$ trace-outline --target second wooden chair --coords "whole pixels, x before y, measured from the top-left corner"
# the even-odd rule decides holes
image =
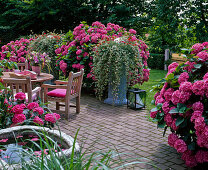
[[[81,89],[84,71],[83,68],[81,71],[76,73],[70,72],[69,74],[68,81],[61,81],[59,80],[55,81],[56,85],[43,84],[42,86],[44,89],[44,102],[47,104],[48,101],[55,101],[56,103],[56,109],[52,111],[58,112],[62,112],[65,113],[66,118],[69,119],[70,109],[70,100],[74,98],[76,98],[76,112],[79,113],[80,111],[80,103]],[[65,111],[61,111],[60,108],[60,106],[65,106]],[[50,89],[55,89],[51,91],[49,91],[47,90]],[[64,102],[66,104],[61,104],[60,102]]]

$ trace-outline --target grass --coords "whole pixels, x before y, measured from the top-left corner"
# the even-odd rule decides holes
[[[150,70],[150,74],[149,81],[147,82],[145,82],[141,85],[136,85],[136,87],[142,89],[142,90],[146,90],[147,94],[146,103],[146,108],[149,112],[154,106],[151,103],[151,102],[154,98],[155,92],[150,90],[154,89],[152,87],[156,85],[160,82],[160,80],[166,76],[167,72],[168,71],[162,70],[156,70],[152,69],[154,70]]]

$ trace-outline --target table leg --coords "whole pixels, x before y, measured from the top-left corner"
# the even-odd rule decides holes
[[[41,102],[45,102],[44,101],[43,99],[44,91],[42,87],[43,82],[40,82],[41,92],[41,97],[40,95],[41,101]]]

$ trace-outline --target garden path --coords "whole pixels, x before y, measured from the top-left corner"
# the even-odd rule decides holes
[[[95,151],[103,151],[107,152],[109,148],[116,149],[118,153],[128,153],[121,156],[123,159],[128,158],[146,158],[149,160],[138,160],[147,163],[132,165],[126,169],[178,169],[176,170],[187,169],[184,163],[181,159],[179,154],[171,147],[167,143],[167,134],[163,138],[163,129],[157,129],[157,125],[155,123],[148,121],[147,117],[148,113],[146,110],[142,110],[136,111],[131,109],[127,109],[126,106],[119,107],[115,107],[110,105],[105,104],[91,96],[87,95],[83,95],[81,98],[81,110],[80,114],[76,114],[75,108],[71,108],[71,117],[69,121],[61,119],[60,124],[61,130],[66,133],[73,137],[74,137],[78,128],[80,128],[78,135],[78,143],[83,146],[83,151],[86,151],[87,153],[91,153]],[[159,168],[156,168],[148,164],[149,163],[156,165]],[[56,106],[52,103],[51,107]]]

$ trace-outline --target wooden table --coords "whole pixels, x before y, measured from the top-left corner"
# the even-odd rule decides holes
[[[31,80],[32,85],[39,84],[40,86],[41,87],[44,82],[50,80],[51,80],[55,77],[51,74],[45,73],[40,73],[40,75],[36,77],[38,78],[34,80]],[[12,72],[3,72],[3,75],[1,77],[2,79],[7,78],[11,78],[9,74]],[[43,92],[41,88],[41,99],[43,102]]]

